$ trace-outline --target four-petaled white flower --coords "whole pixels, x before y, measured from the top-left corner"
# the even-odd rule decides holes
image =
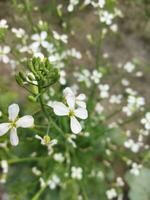
[[[83,171],[81,167],[77,167],[73,166],[71,169],[71,177],[74,179],[81,180],[82,179],[82,175]]]
[[[53,110],[56,115],[61,116],[68,116],[70,117],[70,121],[71,131],[76,134],[81,132],[82,128],[79,122],[76,118],[76,117],[82,119],[86,119],[88,117],[88,113],[86,109],[87,108],[79,107],[77,109],[75,105],[76,101],[75,95],[71,95],[71,93],[67,93],[65,97],[66,101],[66,106],[64,103],[55,101],[52,105]]]
[[[141,123],[144,125],[146,130],[150,130],[150,112],[148,112],[145,114],[145,118],[143,118],[141,119]]]
[[[22,127],[22,128],[26,128],[33,127],[34,125],[34,120],[32,116],[28,115],[26,115],[20,118],[18,118],[19,110],[20,110],[18,105],[16,104],[12,104],[8,107],[9,121],[8,123],[1,123],[0,126],[0,136],[4,135],[5,134],[9,131],[10,131],[10,140],[11,144],[15,146],[18,145],[19,141],[19,139],[17,135],[17,128]]]
[[[0,62],[7,63],[8,63],[10,59],[9,58],[7,55],[10,51],[10,47],[8,46],[1,47],[0,45]]]
[[[43,31],[39,34],[37,34],[37,33],[32,35],[31,39],[35,41],[31,44],[31,48],[34,50],[39,50],[37,49],[41,46],[44,48],[48,48],[49,46],[48,40],[47,42],[46,40],[47,36],[47,32]]]

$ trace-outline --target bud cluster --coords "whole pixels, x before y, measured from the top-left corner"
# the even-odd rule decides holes
[[[27,64],[27,68],[30,74],[31,75],[27,75],[21,72],[20,72],[16,75],[16,79],[19,85],[24,85],[22,84],[26,83],[33,85],[36,85],[41,88],[45,88],[50,86],[54,84],[58,81],[59,77],[59,74],[58,69],[54,68],[54,66],[50,63],[48,59],[44,59],[42,60],[39,58],[32,58],[34,59],[30,59]]]

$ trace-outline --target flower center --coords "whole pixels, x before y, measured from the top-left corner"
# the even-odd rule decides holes
[[[75,115],[74,110],[70,110],[69,113],[70,118],[71,117]]]
[[[16,121],[11,121],[11,126],[16,128]]]
[[[45,144],[49,144],[51,139],[50,138],[48,135],[46,135],[43,137],[44,141]]]

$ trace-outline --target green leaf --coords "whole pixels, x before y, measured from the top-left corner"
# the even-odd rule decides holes
[[[150,198],[150,170],[146,168],[142,168],[139,175],[138,176],[130,175],[132,174],[128,172],[125,177],[128,184],[130,188],[129,195],[130,200],[149,200]]]

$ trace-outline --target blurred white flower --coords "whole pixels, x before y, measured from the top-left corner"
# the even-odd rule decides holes
[[[112,189],[106,191],[106,195],[108,199],[112,199],[116,197],[117,197],[117,193],[115,189],[114,188],[110,188]]]
[[[96,7],[100,8],[103,8],[106,2],[104,1],[106,0],[98,0],[98,2],[91,1],[92,6],[98,8]]]
[[[61,85],[65,85],[66,83],[66,72],[64,70],[60,70],[59,75],[60,73],[60,77],[59,81]]]
[[[18,145],[19,141],[19,139],[17,135],[17,128],[22,127],[22,128],[26,128],[33,127],[34,125],[34,120],[32,116],[30,115],[26,115],[20,118],[18,118],[19,110],[20,110],[18,105],[16,104],[12,104],[8,107],[9,121],[8,123],[1,123],[0,126],[0,136],[4,135],[5,134],[9,131],[10,131],[10,140],[11,144],[15,146]]]
[[[59,34],[55,31],[53,31],[53,35],[56,40],[59,40],[65,43],[68,43],[68,36],[65,34],[59,35],[61,34]]]
[[[12,28],[12,32],[16,35],[17,38],[23,38],[21,37],[25,36],[25,30],[21,28],[15,29],[17,28]]]
[[[139,165],[136,163],[132,163],[132,168],[130,169],[130,173],[136,176],[138,176],[140,174],[140,170],[142,167],[143,166],[139,164]]]
[[[127,62],[124,66],[124,71],[125,69],[128,73],[132,73],[135,68],[135,65],[133,63],[129,62]]]
[[[69,4],[67,8],[68,11],[71,12],[73,11],[75,6],[79,3],[79,0],[70,0]]]
[[[144,97],[138,97],[131,95],[129,95],[127,101],[127,105],[122,108],[122,110],[125,114],[126,113],[127,116],[130,116],[135,112],[139,110],[143,110],[143,106],[145,105],[145,101]]]
[[[46,31],[42,31],[39,35],[38,33],[32,35],[31,38],[34,42],[31,44],[31,48],[35,51],[37,51],[41,45],[43,48],[48,48],[49,46],[48,40],[47,42],[46,40],[47,36],[47,32]]]
[[[98,87],[100,91],[100,97],[103,98],[108,98],[109,96],[109,88],[110,88],[108,84],[103,84],[105,85],[100,84]]]
[[[0,28],[7,29],[8,27],[7,21],[5,19],[1,19],[0,22]]]
[[[122,178],[123,177],[117,177],[116,181],[117,185],[118,186],[123,187],[125,184]]]
[[[6,55],[9,54],[10,50],[11,50],[9,46],[7,46],[1,47],[0,45],[0,62],[7,63],[10,61],[9,57]]]
[[[74,75],[77,79],[78,82],[84,82],[87,88],[88,86],[88,89],[91,85],[91,79],[90,81],[91,76],[90,71],[86,69],[84,69],[79,73],[80,72],[75,72]]]
[[[55,153],[53,156],[54,160],[58,162],[62,163],[65,159],[62,153]]]
[[[143,118],[142,117],[141,122],[144,126],[146,130],[150,130],[150,112],[148,112],[145,114],[145,118]]]
[[[72,168],[71,166],[71,177],[74,179],[81,180],[82,179],[82,175],[83,171],[81,167],[77,167],[73,166]]]
[[[93,70],[91,77],[91,81],[92,79],[94,83],[97,84],[99,83],[101,78],[102,78],[102,73],[96,70]]]
[[[113,14],[112,14],[105,10],[105,11],[100,12],[100,21],[106,24],[107,25],[111,25],[112,23],[113,18],[114,18]]]
[[[98,114],[102,113],[104,111],[104,107],[99,103],[96,103],[95,110]]]
[[[47,183],[50,189],[53,190],[60,184],[60,178],[56,175],[55,174],[53,175],[52,176],[50,180],[49,179]]]
[[[109,100],[110,103],[113,104],[120,104],[122,99],[122,95],[120,94],[118,95],[112,95]]]

